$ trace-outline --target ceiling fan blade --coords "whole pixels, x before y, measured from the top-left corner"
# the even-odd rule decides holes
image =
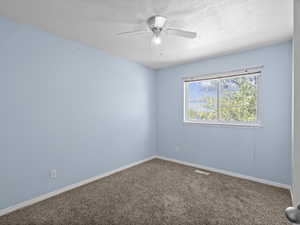
[[[168,28],[167,30],[167,34],[179,36],[187,38],[193,39],[197,37],[197,33],[195,32],[187,31],[179,29],[172,28]]]
[[[116,35],[121,36],[128,36],[141,35],[147,33],[149,33],[149,30],[145,29],[138,29],[140,30],[136,30],[121,32],[116,34]]]

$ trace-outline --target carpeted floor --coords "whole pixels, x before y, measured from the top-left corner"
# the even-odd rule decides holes
[[[216,173],[212,173],[208,176],[195,173],[193,168],[157,159],[150,161],[81,187],[4,216],[0,217],[0,225],[7,225],[91,225],[134,225],[138,224],[167,225],[283,225],[288,224],[284,216],[284,209],[291,204],[291,199],[288,191],[270,186],[236,178]]]

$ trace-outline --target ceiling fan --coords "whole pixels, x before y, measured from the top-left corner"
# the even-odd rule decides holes
[[[197,33],[196,32],[188,31],[180,29],[168,27],[166,26],[167,22],[167,18],[163,16],[158,15],[154,15],[154,16],[149,17],[146,21],[147,26],[143,29],[140,29],[136,30],[117,33],[117,35],[123,36],[124,35],[138,35],[148,33],[152,33],[153,34],[151,42],[156,45],[160,45],[162,42],[162,33],[166,33],[168,35],[172,35],[179,36],[185,38],[193,39],[197,37]]]

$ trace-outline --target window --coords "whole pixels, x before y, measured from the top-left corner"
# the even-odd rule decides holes
[[[189,78],[184,80],[184,103],[185,107],[184,117],[184,121],[187,122],[214,124],[246,125],[255,126],[259,125],[259,90],[259,82],[261,71],[257,69],[249,69],[237,72],[230,72],[226,74],[211,76],[207,77]]]

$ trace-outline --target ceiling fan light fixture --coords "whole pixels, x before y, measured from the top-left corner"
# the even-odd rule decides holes
[[[162,43],[162,39],[161,38],[160,33],[154,33],[151,41],[152,43],[152,44],[156,45],[160,45]]]

